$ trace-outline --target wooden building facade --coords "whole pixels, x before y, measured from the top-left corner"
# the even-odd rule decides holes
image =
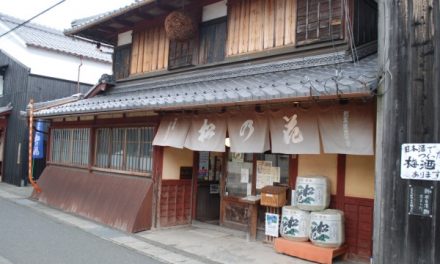
[[[22,186],[27,183],[27,163],[28,130],[26,122],[23,122],[20,112],[25,110],[31,98],[37,101],[45,101],[68,96],[76,92],[78,88],[78,83],[59,79],[36,75],[30,73],[30,69],[10,56],[0,51],[0,66],[1,70],[0,77],[2,79],[1,88],[0,105],[11,108],[2,114],[1,134],[0,138],[1,144],[1,181],[20,186]],[[44,161],[38,161],[35,165],[36,176],[39,176],[45,165]],[[80,91],[85,92],[92,86],[86,84],[80,83]]]
[[[325,175],[331,182],[331,207],[343,210],[346,217],[346,240],[352,256],[369,259],[372,253],[374,190],[374,147],[375,99],[373,92],[377,86],[375,57],[377,34],[377,7],[375,1],[309,0],[234,0],[224,1],[188,1],[183,10],[196,22],[197,30],[192,38],[182,41],[170,40],[164,28],[164,19],[173,11],[182,10],[181,1],[141,1],[98,19],[73,27],[68,33],[115,45],[114,62],[115,85],[107,85],[99,96],[38,110],[34,116],[50,121],[50,144],[47,157],[49,165],[38,182],[44,192],[34,196],[41,201],[130,232],[162,227],[189,224],[194,220],[203,221],[249,232],[254,237],[261,238],[266,208],[246,198],[260,194],[263,185],[279,184],[294,190],[296,178],[303,175]],[[274,142],[283,136],[279,127],[280,113],[311,128],[302,134],[311,145],[296,147],[276,148]],[[232,123],[239,122],[241,113],[252,121],[249,130],[258,131],[261,137],[257,144],[234,145],[237,132]],[[329,131],[344,131],[352,143],[339,149],[331,147]],[[278,176],[269,183],[259,176],[258,167],[261,162],[269,163]],[[337,129],[327,120],[346,120],[337,124]],[[225,146],[225,139],[231,140],[231,146]],[[244,180],[239,177],[243,168],[245,172]],[[206,141],[198,142],[203,133]],[[258,145],[260,149],[249,149]]]

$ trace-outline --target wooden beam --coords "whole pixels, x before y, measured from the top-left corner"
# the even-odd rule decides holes
[[[196,215],[197,203],[197,187],[199,160],[199,152],[195,151],[193,153],[193,169],[192,188],[192,194],[191,213],[191,221],[195,219]]]
[[[338,154],[337,157],[337,179],[336,200],[336,205],[337,209],[344,211],[345,188],[345,184],[346,166],[346,154]]]
[[[184,5],[173,5],[165,3],[164,2],[163,0],[156,0],[156,6],[161,9],[167,12],[175,10],[180,8]],[[186,3],[185,4],[186,6]]]
[[[440,185],[438,181],[423,181],[405,180],[400,177],[400,156],[402,143],[440,143],[440,80],[439,76],[440,62],[440,1],[422,0],[401,1],[397,7],[394,0],[380,0],[379,5],[379,68],[382,72],[382,77],[378,91],[377,106],[376,163],[373,263],[440,263],[440,198],[439,191]],[[432,201],[432,217],[409,215],[409,203],[408,190],[410,184],[426,188],[433,185],[435,192]]]
[[[112,21],[120,24],[124,26],[125,27],[133,27],[134,25],[134,23],[127,20],[122,19],[124,18],[120,18],[116,17],[118,18],[114,18],[108,22],[111,23]]]

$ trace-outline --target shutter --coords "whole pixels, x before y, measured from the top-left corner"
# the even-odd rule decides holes
[[[186,41],[179,41],[171,40],[169,46],[169,56],[168,69],[174,69],[182,67],[189,66],[193,65],[193,55],[195,55],[196,46],[195,45],[195,39],[191,39]]]
[[[132,45],[130,43],[129,45],[119,46],[121,47],[116,47],[114,51],[114,57],[113,70],[116,81],[117,80],[125,78],[129,76],[130,59],[131,53],[131,49]]]
[[[338,40],[343,38],[343,30],[342,25],[343,11],[342,0],[298,0],[297,5],[297,28],[296,33],[297,45],[299,45],[332,40]]]
[[[227,28],[226,23],[226,17],[218,19],[203,23],[200,32],[200,41],[199,64],[211,63],[214,62],[223,61],[225,57],[226,33]]]

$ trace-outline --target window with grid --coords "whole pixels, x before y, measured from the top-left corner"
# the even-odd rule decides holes
[[[51,161],[55,163],[69,164],[74,165],[87,166],[89,161],[89,147],[90,129],[86,128],[77,128],[73,129],[53,129],[51,133]]]
[[[152,142],[154,135],[154,130],[150,127],[141,127],[139,128],[101,128],[96,130],[96,144],[95,167],[127,171],[140,172],[144,173],[152,171]]]

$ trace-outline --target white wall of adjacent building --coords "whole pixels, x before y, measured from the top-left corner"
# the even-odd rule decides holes
[[[28,46],[16,33],[12,32],[0,38],[0,50],[12,57],[23,64],[30,69],[31,73],[44,76],[74,81],[78,81],[78,69],[80,69],[79,81],[83,83],[96,84],[103,73],[104,74],[112,74],[112,67],[111,62],[105,62],[93,60],[86,58],[81,59],[80,57],[64,53],[46,49]],[[0,22],[0,33],[10,29]],[[78,66],[82,63],[81,67]]]

